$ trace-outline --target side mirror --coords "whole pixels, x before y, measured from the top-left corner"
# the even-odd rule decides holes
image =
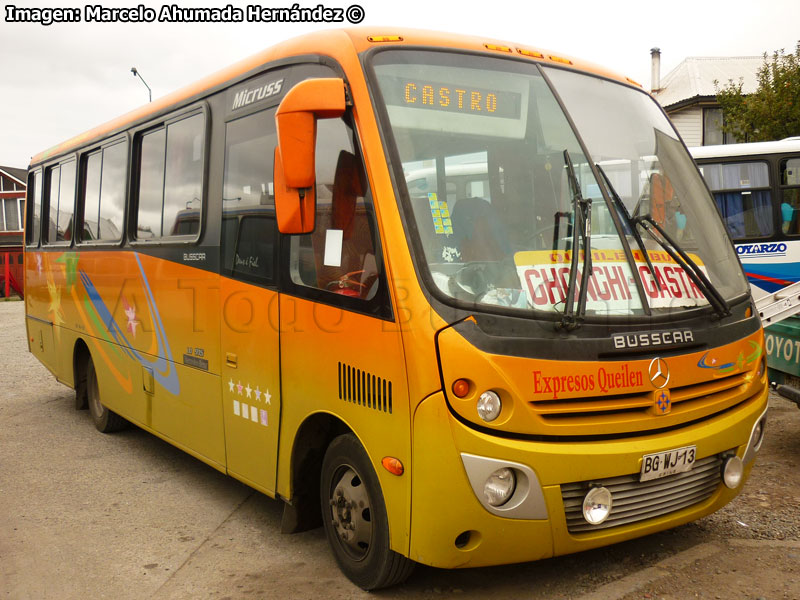
[[[346,108],[344,80],[337,78],[321,78],[302,81],[293,87],[282,100],[276,113],[276,123],[278,138],[278,145],[275,151],[274,170],[274,182],[276,217],[280,233],[293,234],[309,233],[314,230],[315,200],[315,152],[317,119],[341,117]]]

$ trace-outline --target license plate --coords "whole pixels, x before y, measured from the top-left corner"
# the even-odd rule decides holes
[[[643,456],[640,477],[640,482],[656,479],[683,472],[690,471],[693,467],[696,456],[696,446],[688,446],[686,447],[650,454]]]

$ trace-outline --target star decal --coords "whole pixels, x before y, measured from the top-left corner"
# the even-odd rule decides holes
[[[246,387],[245,386],[246,396],[247,398],[251,398],[251,395],[252,389],[249,385],[249,381]]]
[[[229,382],[228,383],[229,387],[229,391],[233,393],[235,384],[231,378]]]
[[[264,400],[267,405],[271,405],[271,395],[268,389],[267,391],[263,392],[264,396]]]
[[[238,395],[242,395],[242,391],[243,387],[240,381],[236,384]]]
[[[133,335],[134,339],[136,335],[136,329],[140,322],[141,321],[136,320],[136,310],[135,306],[128,303],[127,299],[123,296],[122,300],[124,311],[127,318],[127,330]]]
[[[257,388],[255,390],[256,400],[259,401],[260,401],[262,393],[259,388],[258,385]]]

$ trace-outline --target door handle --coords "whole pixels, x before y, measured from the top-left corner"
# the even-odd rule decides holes
[[[226,365],[231,368],[237,368],[238,364],[238,357],[235,353],[227,352],[226,355]]]

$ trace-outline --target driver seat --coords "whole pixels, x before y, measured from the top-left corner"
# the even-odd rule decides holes
[[[453,210],[452,219],[455,241],[461,253],[461,262],[496,262],[501,260],[510,253],[511,249],[507,233],[496,213],[492,204],[483,198],[475,197],[469,197],[458,201]]]

